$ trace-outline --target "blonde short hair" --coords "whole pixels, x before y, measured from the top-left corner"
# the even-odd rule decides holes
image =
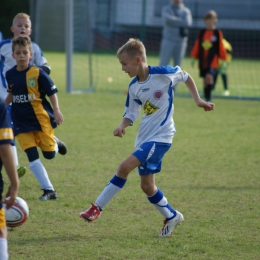
[[[13,25],[14,25],[17,18],[22,18],[30,20],[30,16],[28,14],[24,13],[19,13],[14,17],[13,21]]]
[[[18,46],[28,46],[31,53],[32,51],[31,41],[30,37],[26,36],[16,36],[18,37],[14,37],[12,40],[12,52],[14,52],[15,47]]]
[[[137,56],[140,56],[143,61],[146,62],[146,50],[144,44],[138,39],[130,38],[125,44],[118,49],[117,53],[117,57],[122,56],[120,55],[125,55],[125,54],[133,58]]]
[[[211,10],[207,12],[204,16],[204,20],[206,20],[216,18],[217,20],[217,13],[213,10]]]

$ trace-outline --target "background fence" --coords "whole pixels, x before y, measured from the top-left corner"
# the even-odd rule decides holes
[[[129,80],[125,74],[121,72],[121,68],[116,58],[116,50],[131,37],[140,38],[146,45],[149,65],[158,65],[159,61],[158,55],[161,37],[162,27],[161,10],[163,5],[168,4],[170,0],[48,0],[30,0],[30,11],[33,27],[32,39],[40,45],[43,50],[60,51],[66,51],[66,37],[70,27],[73,34],[69,36],[73,46],[68,64],[71,69],[71,79],[72,91],[107,91],[124,92],[127,88]],[[260,55],[260,1],[250,0],[184,0],[184,4],[191,9],[193,17],[193,23],[190,33],[186,55],[182,67],[192,75],[201,90],[202,82],[198,75],[198,68],[191,68],[189,54],[199,29],[204,28],[203,17],[207,10],[214,9],[218,14],[218,26],[223,32],[224,36],[231,44],[233,48],[233,59],[228,69],[229,87],[231,94],[230,98],[237,98],[260,99],[260,89],[258,81],[258,76],[260,69],[259,59]],[[214,96],[222,96],[223,90],[222,83],[219,77],[216,90],[214,92]],[[185,86],[180,85],[176,93],[183,96],[188,94]],[[68,14],[71,10],[73,20],[69,20]]]

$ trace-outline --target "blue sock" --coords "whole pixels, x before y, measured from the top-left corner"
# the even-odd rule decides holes
[[[150,196],[147,197],[151,204],[152,203],[155,207],[165,218],[167,220],[174,218],[176,215],[176,211],[169,205],[166,197],[164,197],[164,195],[160,189],[158,189],[154,195]]]

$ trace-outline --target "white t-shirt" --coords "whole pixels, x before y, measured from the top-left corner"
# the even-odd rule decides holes
[[[10,38],[11,39],[3,40],[0,44],[0,96],[4,99],[5,99],[8,93],[7,92],[7,84],[5,78],[6,71],[7,71],[12,68],[16,65],[16,61],[15,60],[12,56],[12,39]],[[50,66],[48,66],[46,58],[44,57],[42,52],[40,48],[36,43],[32,42],[32,49],[33,55],[30,61],[30,65],[41,66],[45,66],[49,68],[50,70]]]
[[[125,106],[124,117],[129,119],[133,122],[138,119],[139,113],[142,106],[144,113],[142,117],[138,133],[137,134],[135,144],[135,148],[138,149],[142,143],[151,141],[167,143],[172,143],[172,139],[176,131],[172,117],[174,109],[173,102],[174,93],[172,87],[180,82],[186,82],[188,78],[188,73],[182,70],[179,66],[174,67],[167,65],[169,66],[163,66],[155,67],[149,66],[149,74],[147,80],[144,82],[139,82],[137,77],[134,78],[130,84]]]

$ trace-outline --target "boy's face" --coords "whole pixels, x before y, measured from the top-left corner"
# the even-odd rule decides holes
[[[11,28],[12,33],[13,31],[14,37],[21,35],[25,36],[29,36],[31,33],[32,32],[31,27],[31,21],[29,19],[17,17],[14,22],[12,27]]]
[[[138,75],[139,67],[139,66],[142,62],[140,57],[137,57],[139,56],[133,58],[126,54],[124,54],[119,56],[118,55],[118,59],[122,66],[122,70],[130,76],[128,77],[134,77]]]
[[[204,21],[207,29],[215,29],[215,27],[217,23],[217,18],[216,17],[212,17],[214,18],[207,19]]]
[[[32,56],[32,54],[30,50],[29,46],[24,46],[16,45],[12,54],[12,56],[16,61],[18,70],[22,70],[27,68],[30,60]]]

